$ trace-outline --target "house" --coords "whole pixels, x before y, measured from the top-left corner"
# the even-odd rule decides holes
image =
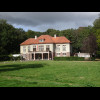
[[[36,35],[35,38],[30,38],[25,41],[24,42],[20,44],[20,53],[23,57],[25,60],[32,60],[41,59],[41,60],[45,59],[49,60],[53,60],[53,59],[55,56],[60,57],[65,57],[65,56],[69,57],[70,55],[70,41],[65,37],[64,36],[58,37],[55,35],[53,36],[55,37],[53,37],[49,35],[42,35],[38,37]]]

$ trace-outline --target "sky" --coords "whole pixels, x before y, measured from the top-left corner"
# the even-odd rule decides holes
[[[80,27],[86,27],[90,25],[93,26],[93,24],[94,20],[98,18],[100,13],[100,12],[0,12],[0,19],[6,19],[8,23],[12,25],[17,28],[23,28],[25,31],[30,30],[36,31],[39,32],[44,32],[48,29],[54,29],[59,30],[72,29],[70,28],[76,29]]]

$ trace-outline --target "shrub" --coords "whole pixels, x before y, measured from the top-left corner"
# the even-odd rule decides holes
[[[91,57],[91,61],[95,61],[95,57]]]
[[[7,55],[0,55],[0,61],[6,61],[10,60],[10,57]]]
[[[100,51],[97,51],[97,55],[96,55],[99,59],[100,57]]]
[[[0,55],[0,61],[7,61],[16,60],[20,60],[21,59],[20,55],[19,57],[14,57],[10,54],[11,55]]]
[[[88,59],[88,60],[83,57],[54,57],[54,60],[57,61],[86,61],[84,60],[89,61],[95,61],[95,57],[92,57]]]
[[[13,57],[12,55],[11,60],[16,60],[14,61],[18,60],[22,60],[21,59],[20,55],[19,57]]]
[[[57,61],[84,61],[84,57],[54,57],[54,60]]]

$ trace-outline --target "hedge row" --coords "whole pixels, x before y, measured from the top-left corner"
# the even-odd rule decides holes
[[[57,61],[85,61],[85,58],[83,57],[54,57],[54,60]],[[90,60],[94,61],[96,59],[92,57],[92,58],[88,60]]]
[[[57,61],[84,61],[84,57],[54,57],[54,60]]]

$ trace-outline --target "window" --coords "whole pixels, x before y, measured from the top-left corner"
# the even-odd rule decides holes
[[[44,46],[42,45],[39,46],[39,51],[44,51]]]
[[[30,51],[30,46],[28,46],[28,51]]]
[[[44,42],[44,39],[40,39],[39,42]]]
[[[66,56],[66,53],[63,53],[63,56]]]
[[[33,45],[33,48],[36,48],[36,45]]]
[[[66,45],[63,45],[63,51],[66,51]]]
[[[60,45],[57,45],[57,51],[60,51]]]
[[[46,45],[46,50],[47,52],[50,51],[50,45]]]
[[[57,53],[57,56],[60,56],[60,53]]]
[[[23,46],[23,52],[26,52],[26,46]]]
[[[36,51],[36,45],[33,45],[33,52]]]

